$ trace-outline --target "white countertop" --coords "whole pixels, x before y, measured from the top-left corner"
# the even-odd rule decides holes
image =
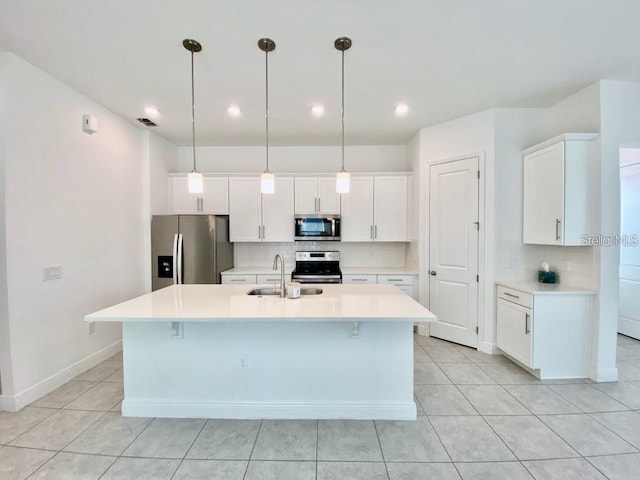
[[[377,275],[375,274],[386,275],[402,274],[405,275],[418,275],[417,269],[402,266],[394,267],[355,267],[341,266],[342,275],[351,275],[358,274],[362,275],[366,274]],[[266,274],[271,275],[280,272],[276,272],[269,266],[255,266],[253,267],[236,267],[222,272],[222,274],[234,274],[257,275]],[[290,274],[294,267],[289,268],[285,270]]]
[[[555,283],[557,284],[542,283],[533,281],[523,282],[511,282],[498,282],[495,284],[514,289],[527,293],[539,295],[542,294],[546,295],[563,294],[595,295],[597,292],[576,287]]]
[[[114,322],[154,322],[163,321],[194,322],[268,321],[339,321],[432,322],[437,320],[435,315],[396,287],[389,285],[342,285],[305,285],[304,287],[318,287],[323,289],[323,294],[302,296],[298,299],[281,298],[277,296],[249,296],[246,292],[258,286],[254,285],[173,285],[85,316],[85,321]]]

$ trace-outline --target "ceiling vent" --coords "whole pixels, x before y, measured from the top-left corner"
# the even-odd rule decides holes
[[[143,124],[148,127],[154,127],[158,125],[151,120],[147,118],[146,118],[141,117],[136,119]]]

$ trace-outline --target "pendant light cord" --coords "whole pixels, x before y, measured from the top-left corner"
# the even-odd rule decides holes
[[[342,55],[342,105],[341,109],[342,129],[342,166],[341,171],[344,171],[344,147],[345,143],[344,134],[345,130],[344,125],[344,90],[345,92],[344,83],[344,50],[341,51]]]
[[[268,91],[269,93],[268,74],[268,50],[265,50],[265,107],[265,117],[266,133],[265,131],[266,141],[265,143],[266,147],[266,173],[269,173],[269,112],[269,98]]]
[[[197,172],[196,167],[196,151],[195,128],[195,106],[194,83],[194,53],[195,52],[191,51],[191,86],[192,114],[192,134],[193,156],[193,172]]]

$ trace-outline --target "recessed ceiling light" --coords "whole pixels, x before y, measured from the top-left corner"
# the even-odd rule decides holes
[[[155,117],[159,116],[160,112],[156,107],[152,106],[146,106],[144,109],[145,113],[150,117],[156,118]]]
[[[242,112],[239,106],[235,105],[230,105],[227,109],[228,114],[233,117],[238,117],[240,116]]]
[[[403,116],[407,114],[409,110],[409,108],[407,104],[402,102],[396,104],[395,109],[395,114],[398,116]]]
[[[315,104],[314,106],[313,104],[311,111],[314,116],[319,117],[323,116],[325,112],[325,109],[323,105],[319,104]]]

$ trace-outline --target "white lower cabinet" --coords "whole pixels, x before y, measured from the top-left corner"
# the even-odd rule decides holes
[[[503,285],[497,285],[497,346],[505,354],[536,373],[541,379],[578,378],[587,377],[589,373],[591,322],[591,306],[592,292],[555,285],[541,284],[538,288],[532,282],[531,287],[515,288]]]
[[[257,276],[254,274],[229,274],[221,273],[221,284],[257,284]]]
[[[343,274],[342,280],[343,284],[377,284],[377,275],[373,274],[366,274],[362,275],[354,274]]]
[[[417,288],[415,288],[416,284],[417,276],[404,274],[395,275],[383,274],[343,274],[343,284],[389,284],[397,287],[408,295],[417,300]]]
[[[276,284],[279,286],[281,279],[280,272],[275,272],[272,274],[246,274],[224,273],[221,274],[221,284],[246,284],[250,285],[261,284]],[[288,282],[292,279],[290,274],[285,273],[285,282]]]

